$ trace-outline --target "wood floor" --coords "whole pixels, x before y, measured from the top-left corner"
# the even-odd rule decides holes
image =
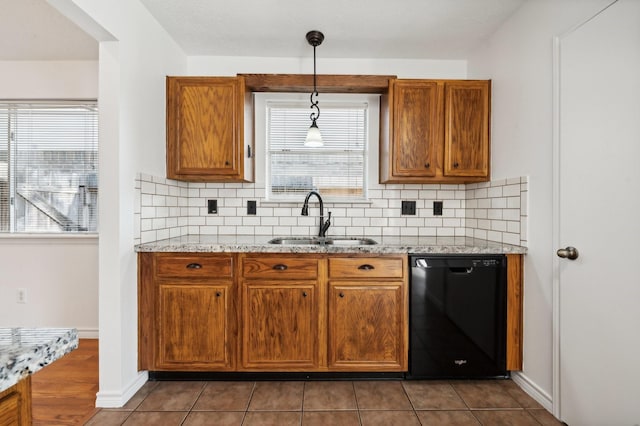
[[[98,339],[80,339],[79,348],[32,375],[32,401],[33,425],[75,425],[84,424],[95,412],[95,401],[98,388]]]

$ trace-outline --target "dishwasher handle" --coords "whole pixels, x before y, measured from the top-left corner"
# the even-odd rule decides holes
[[[424,269],[428,269],[430,267],[428,264],[426,259],[422,258],[418,258],[415,262],[417,267]]]

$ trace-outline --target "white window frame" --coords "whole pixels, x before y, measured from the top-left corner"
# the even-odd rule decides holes
[[[380,94],[335,94],[321,93],[318,99],[321,111],[323,106],[343,106],[367,104],[367,113],[365,120],[367,125],[363,175],[363,197],[323,197],[325,202],[338,203],[369,203],[369,189],[378,182],[378,173],[379,122],[380,116]],[[255,153],[263,157],[256,158],[256,187],[264,189],[264,198],[266,202],[283,203],[299,202],[300,200],[289,197],[275,197],[270,194],[270,159],[268,154],[267,137],[267,109],[270,104],[299,104],[309,107],[309,94],[301,93],[269,93],[254,93],[254,121]]]

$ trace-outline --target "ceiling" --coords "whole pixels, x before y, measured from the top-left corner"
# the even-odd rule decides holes
[[[94,60],[98,58],[98,45],[95,40],[61,14],[44,0],[0,0],[0,60]]]
[[[494,32],[525,0],[325,0],[315,3],[299,0],[140,0],[183,49],[187,55],[293,57],[307,57],[311,49],[304,37],[307,31],[316,29],[324,32],[325,40],[317,51],[318,57],[355,58],[465,59],[480,41]],[[0,60],[56,60],[97,59],[97,42],[64,17],[44,0],[0,0]]]

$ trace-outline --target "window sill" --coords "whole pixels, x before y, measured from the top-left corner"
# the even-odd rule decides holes
[[[304,201],[304,196],[299,200],[264,200],[260,202],[260,205],[266,207],[280,207],[288,205],[296,206],[298,205],[302,205]],[[374,204],[372,200],[338,200],[329,198],[327,199],[323,198],[323,203],[326,205],[369,205]],[[312,203],[317,203],[317,198],[313,198],[309,201]]]
[[[56,241],[71,244],[76,243],[80,244],[93,241],[97,242],[99,238],[99,233],[68,234],[40,233],[0,233],[0,244],[7,242],[38,243],[43,241],[52,242]]]

